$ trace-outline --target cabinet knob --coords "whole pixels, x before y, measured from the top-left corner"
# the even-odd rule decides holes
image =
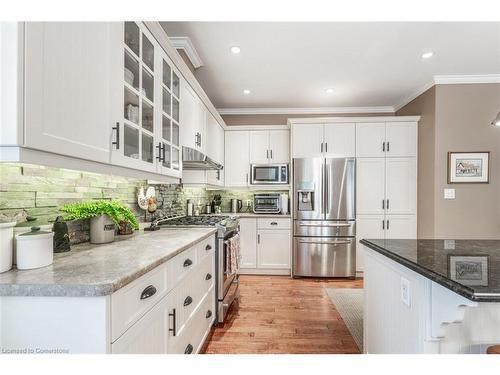
[[[186,259],[183,264],[184,267],[188,267],[192,265],[193,263],[191,259]]]
[[[208,310],[206,314],[206,317],[207,319],[211,317],[212,315],[212,311],[210,310]]]
[[[209,280],[212,279],[212,275],[209,273],[207,273],[205,279],[205,280]]]
[[[191,354],[193,351],[193,346],[190,344],[188,344],[185,350],[184,354]]]
[[[271,225],[275,226],[279,224],[276,222],[271,222],[270,225]]]
[[[208,251],[212,249],[212,246],[208,244],[207,244],[205,248],[206,251]]]
[[[187,296],[185,299],[183,304],[185,307],[190,305],[193,301],[193,298],[191,296]]]
[[[153,285],[150,285],[146,287],[141,294],[140,299],[143,300],[149,298],[155,294],[157,290]]]

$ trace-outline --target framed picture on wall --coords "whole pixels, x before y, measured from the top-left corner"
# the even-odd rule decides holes
[[[489,183],[489,152],[448,152],[448,184],[457,183]]]

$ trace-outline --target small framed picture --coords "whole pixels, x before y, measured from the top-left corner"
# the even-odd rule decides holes
[[[448,184],[457,183],[489,183],[489,152],[448,152]]]
[[[488,286],[488,255],[474,255],[468,256],[466,255],[462,256],[448,255],[449,273],[451,279],[467,286]]]

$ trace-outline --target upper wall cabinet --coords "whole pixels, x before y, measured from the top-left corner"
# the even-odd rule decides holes
[[[249,156],[250,143],[249,142],[249,131],[225,131],[225,182],[226,186],[239,187],[248,186],[249,182],[249,173],[250,169]]]
[[[112,39],[118,24],[78,22],[65,23],[55,22],[25,23],[24,31],[25,35],[25,72],[24,81],[25,93],[24,144],[20,143],[26,147],[104,163],[108,163],[110,156],[110,140],[113,122],[119,120],[111,117],[112,94],[111,90],[112,70],[118,70],[114,59],[121,46]]]
[[[205,107],[189,84],[186,82],[181,83],[181,95],[183,99],[181,103],[181,116],[182,120],[181,139],[181,145],[196,149],[203,152],[205,147],[206,117],[206,111]]]
[[[355,149],[356,143],[355,134],[355,123],[349,123],[298,123],[293,125],[292,136],[292,153],[294,158],[315,157],[321,156],[334,157],[348,157],[355,156]]]
[[[250,164],[263,164],[288,163],[290,159],[289,148],[290,138],[290,132],[287,130],[256,130],[254,131],[249,131],[250,143]]]
[[[417,129],[416,122],[404,122],[369,122],[356,124],[356,156],[361,157],[412,157],[416,156],[417,140]]]

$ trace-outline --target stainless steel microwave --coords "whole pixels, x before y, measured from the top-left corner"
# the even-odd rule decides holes
[[[270,184],[289,184],[289,164],[251,164],[251,184],[255,185]]]

